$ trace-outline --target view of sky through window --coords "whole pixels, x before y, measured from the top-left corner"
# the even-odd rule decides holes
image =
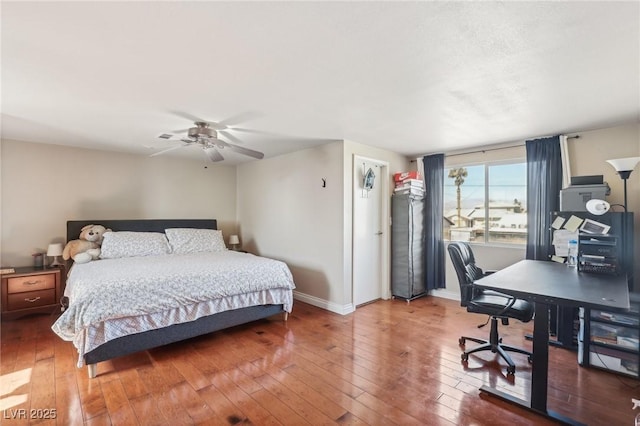
[[[444,235],[444,239],[484,242],[524,243],[526,239],[526,163],[517,163],[497,164],[483,164],[449,168],[444,170],[444,215],[448,225]]]
[[[523,208],[526,208],[526,163],[496,165],[491,166],[489,172],[490,191],[489,198],[489,203],[511,203],[516,199],[522,203]],[[461,186],[461,207],[467,209],[484,204],[485,196],[485,165],[465,166],[468,174]],[[444,189],[445,211],[456,209],[457,205],[456,194],[456,187],[452,178],[447,178],[449,169],[445,169]]]

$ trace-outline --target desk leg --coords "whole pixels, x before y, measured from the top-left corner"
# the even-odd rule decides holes
[[[548,363],[549,325],[549,305],[537,302],[535,304],[534,330],[533,335],[533,361],[531,383],[531,408],[538,411],[547,412]]]
[[[583,425],[583,424],[553,411],[547,410],[548,368],[549,320],[549,305],[539,302],[535,302],[535,310],[533,340],[533,361],[531,379],[531,401],[525,401],[487,386],[482,386],[480,390],[490,394],[503,400],[557,421],[563,424],[574,425]]]

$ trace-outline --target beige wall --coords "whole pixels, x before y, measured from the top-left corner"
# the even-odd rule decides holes
[[[77,148],[4,140],[0,146],[2,204],[1,209],[1,265],[27,266],[32,262],[31,253],[45,250],[50,242],[65,242],[66,220],[178,218],[216,218],[226,237],[236,231],[236,180],[235,167],[215,165],[204,168],[203,162],[164,157],[151,157]]]
[[[285,261],[291,269],[297,287],[296,298],[339,313],[349,313],[352,309],[351,266],[352,180],[352,158],[355,154],[390,162],[390,171],[407,169],[409,161],[400,155],[354,143],[342,141],[238,166],[238,216],[243,247],[251,252]],[[326,179],[326,187],[322,187],[322,178]]]
[[[238,195],[237,207],[242,248],[253,253],[285,261],[291,269],[297,289],[295,294],[303,294],[315,300],[317,304],[324,303],[326,309],[340,310],[343,303],[342,290],[342,273],[343,207],[342,142],[338,142],[314,148],[307,149],[255,162],[240,164],[237,169]],[[326,179],[326,187],[322,186],[322,179]]]

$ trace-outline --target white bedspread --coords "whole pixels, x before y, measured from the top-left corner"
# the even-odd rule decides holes
[[[79,356],[78,366],[82,366],[84,354],[108,341],[122,336],[164,327],[169,325],[191,321],[210,314],[249,306],[269,304],[284,304],[284,311],[291,312],[293,301],[292,291],[295,287],[290,271],[285,263],[249,254],[231,251],[207,253],[181,254],[115,259],[107,259],[74,265],[69,274],[65,294],[69,299],[69,307],[52,326],[53,331],[65,340],[72,341],[78,350]]]

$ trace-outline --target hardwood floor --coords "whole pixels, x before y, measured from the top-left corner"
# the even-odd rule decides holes
[[[430,297],[407,303],[399,300],[381,301],[361,307],[353,314],[343,317],[297,301],[287,323],[277,317],[98,364],[98,378],[88,380],[86,368],[76,369],[77,354],[71,343],[60,340],[50,329],[54,317],[36,316],[1,323],[0,424],[116,425],[233,424],[305,424],[538,425],[553,424],[546,419],[479,393],[478,388],[485,383],[522,397],[527,397],[531,370],[524,355],[513,354],[518,369],[514,378],[505,377],[505,364],[488,351],[471,357],[467,365],[461,364],[458,337],[462,334],[486,338],[489,328],[476,328],[486,317],[470,314],[453,301]],[[630,398],[640,397],[639,382],[629,378],[577,365],[575,352],[550,347],[549,408],[591,425],[631,425],[635,416]],[[514,322],[508,327],[499,327],[505,342],[531,349],[531,343],[523,338],[533,325]],[[30,414],[41,417],[55,409],[55,419],[29,419]]]

